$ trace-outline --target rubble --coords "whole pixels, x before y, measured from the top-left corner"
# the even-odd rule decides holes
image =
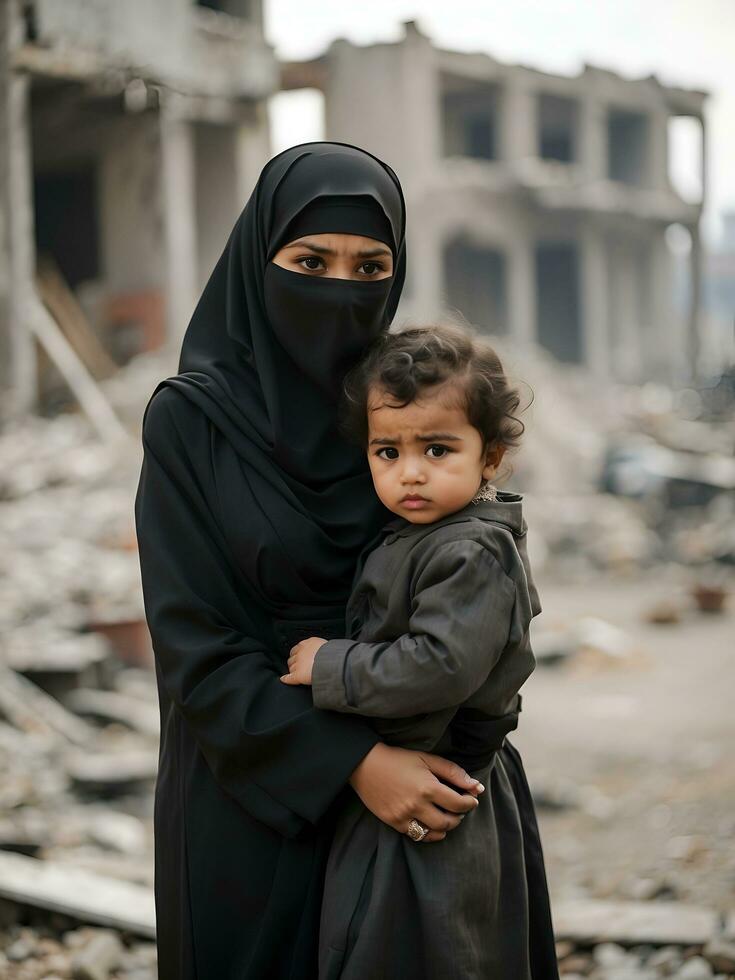
[[[118,929],[146,938],[155,938],[155,910],[152,890],[46,860],[42,861],[16,854],[0,853],[0,898],[17,903],[60,913],[66,917],[86,923],[95,923]]]
[[[110,972],[120,964],[123,950],[121,942],[115,933],[108,931],[101,931],[91,937],[88,943],[83,946],[73,957],[71,965],[71,970],[74,980],[105,980],[110,976]]]
[[[627,661],[636,654],[636,648],[631,637],[623,630],[597,617],[582,617],[570,624],[558,624],[553,627],[535,629],[533,633],[533,650],[537,662],[544,666],[553,666],[561,664],[568,660],[580,659],[585,655],[593,655],[597,661]]]
[[[64,880],[63,908],[40,895],[0,896],[0,976],[32,976],[111,975],[146,980],[155,976],[155,946],[135,939],[119,919],[104,922],[70,900],[84,896],[77,875],[141,890],[150,906],[153,882],[152,811],[160,721],[152,659],[141,600],[132,508],[141,448],[110,451],[82,418],[72,415],[28,420],[0,432],[0,635],[0,877],[4,858],[31,861],[36,883],[51,890]],[[665,594],[616,626],[592,607],[585,615],[538,624],[532,638],[538,665],[581,666],[618,672],[644,662],[635,629],[647,620],[677,631],[718,605],[727,616],[735,551],[735,507],[723,492],[702,503],[666,509],[663,480],[639,481],[599,490],[606,448],[614,438],[620,414],[614,387],[598,393],[581,372],[555,366],[540,355],[549,403],[528,428],[528,442],[509,485],[523,490],[533,566],[566,582],[585,582],[591,574],[624,580],[643,575],[663,576],[671,583]],[[686,976],[682,971],[726,971],[733,936],[717,933],[714,912],[689,903],[681,869],[706,879],[708,866],[700,835],[683,826],[663,849],[666,866],[595,875],[578,887],[579,915],[571,905],[572,890],[554,907],[563,975],[605,979]],[[587,826],[610,827],[623,818],[616,792],[558,774],[533,780],[533,796],[542,818],[587,821]],[[139,430],[143,406],[155,384],[173,369],[163,356],[142,356],[102,385],[107,399],[131,431]],[[613,690],[596,697],[596,720],[627,724],[638,708]],[[576,834],[552,842],[575,867],[587,859]],[[717,441],[701,439],[715,453]],[[35,872],[48,867],[50,878]]]
[[[647,902],[597,901],[589,899],[582,901],[570,901],[557,904],[554,910],[555,931],[558,937],[576,942],[585,941],[591,943],[611,942],[624,944],[649,943],[656,945],[704,945],[716,936],[719,930],[719,918],[715,910],[682,903],[661,901]]]
[[[160,718],[158,709],[155,705],[141,701],[137,698],[111,691],[84,689],[76,689],[66,699],[66,703],[76,714],[94,718],[101,721],[119,723],[143,734],[157,738],[160,730]]]
[[[126,751],[119,748],[106,754],[85,752],[66,755],[66,768],[73,786],[78,790],[86,794],[105,798],[127,794],[143,788],[154,780],[157,772],[158,754],[154,747]]]
[[[156,952],[154,943],[140,940],[127,934],[122,937],[111,931],[89,926],[69,927],[68,922],[57,934],[48,925],[26,926],[12,925],[4,935],[0,930],[0,976],[7,980],[63,980],[79,976],[97,978],[118,977],[127,980],[156,980]]]

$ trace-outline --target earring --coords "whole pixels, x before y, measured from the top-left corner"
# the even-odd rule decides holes
[[[481,486],[477,493],[472,499],[472,504],[477,504],[483,501],[492,501],[497,498],[498,488],[490,483],[489,481],[485,481]]]

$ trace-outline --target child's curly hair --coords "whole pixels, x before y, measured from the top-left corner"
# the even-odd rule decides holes
[[[484,340],[456,326],[432,325],[405,329],[399,332],[381,334],[370,346],[361,361],[350,371],[345,379],[339,425],[347,438],[365,447],[368,441],[368,400],[372,388],[383,390],[400,408],[414,401],[425,389],[447,383],[456,384],[463,393],[468,421],[480,432],[485,448],[503,445],[507,448],[516,448],[525,429],[523,422],[515,416],[521,400],[519,390],[511,385],[496,351]]]

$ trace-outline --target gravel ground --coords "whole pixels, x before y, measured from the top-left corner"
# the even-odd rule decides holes
[[[537,575],[544,612],[533,624],[537,635],[574,626],[583,618],[596,617],[624,630],[630,641],[629,653],[620,657],[586,649],[550,666],[540,662],[523,690],[524,702],[519,730],[510,738],[521,751],[537,804],[553,906],[570,899],[593,899],[688,902],[731,914],[735,907],[735,784],[729,750],[735,742],[735,716],[731,708],[735,603],[722,616],[698,613],[689,597],[690,573],[674,566],[627,579],[598,577],[566,582]],[[128,980],[155,980],[155,949],[152,944],[70,923],[47,922],[42,914],[35,922],[0,921],[0,979],[7,980],[62,980],[74,976],[108,976]],[[559,942],[560,970],[565,980],[654,980],[661,977],[722,980],[735,976],[735,935],[721,948]],[[679,623],[655,626],[645,621],[645,612],[664,599],[680,611]],[[92,939],[99,947],[95,954],[110,966],[92,974],[72,965],[78,952],[91,947]]]
[[[560,584],[538,578],[543,610],[534,627],[542,631],[593,615],[625,630],[632,639],[632,654],[626,659],[585,652],[553,666],[539,666],[524,687],[524,708],[519,729],[512,737],[523,756],[532,787],[558,807],[538,806],[552,899],[592,897],[630,899],[675,898],[730,911],[735,907],[735,781],[732,764],[735,724],[732,702],[735,649],[735,600],[722,615],[699,613],[690,603],[681,569],[663,569],[640,578]],[[681,622],[657,626],[644,621],[645,611],[664,598],[681,608]]]

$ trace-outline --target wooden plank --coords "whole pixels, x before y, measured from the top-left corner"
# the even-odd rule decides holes
[[[703,945],[716,935],[720,919],[714,909],[677,902],[655,901],[645,902],[606,901],[589,899],[560,902],[553,906],[552,913],[556,938],[588,943],[611,942],[627,945],[650,943],[657,945]]]
[[[50,861],[40,860],[17,854],[0,852],[0,898],[37,908],[58,912],[85,923],[92,923],[127,931],[146,938],[155,938],[155,909],[153,891],[143,886],[111,878],[89,871]]]
[[[130,440],[130,437],[103,393],[57,324],[37,297],[27,312],[29,326],[64,378],[81,407],[104,442],[113,443]]]
[[[71,743],[80,746],[88,746],[94,742],[95,731],[88,724],[66,709],[54,698],[48,694],[30,680],[0,662],[0,711],[13,726],[26,733],[57,737],[61,735]]]
[[[116,373],[117,366],[100,342],[77,299],[51,257],[45,256],[39,259],[36,280],[40,298],[67,338],[96,380],[102,380]]]

